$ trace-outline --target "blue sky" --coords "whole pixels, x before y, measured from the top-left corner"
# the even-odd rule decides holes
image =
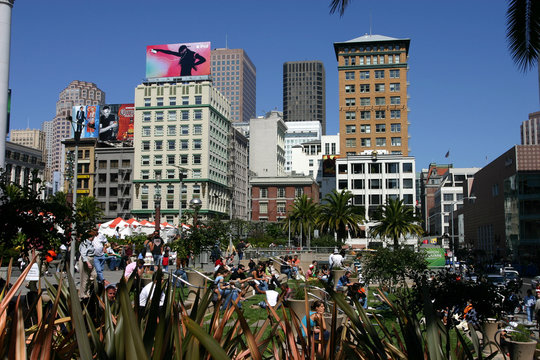
[[[519,72],[508,54],[505,30],[506,1],[481,0],[435,1],[372,1],[354,0],[343,17],[329,14],[329,0],[222,1],[138,0],[73,0],[31,1],[17,0],[13,9],[12,24],[10,87],[13,91],[11,129],[40,128],[41,122],[53,119],[59,92],[75,79],[96,83],[105,92],[107,103],[133,102],[134,89],[145,77],[145,49],[147,45],[186,42],[211,41],[213,48],[226,46],[245,49],[257,68],[257,115],[273,109],[282,110],[282,65],[284,61],[319,60],[324,62],[327,78],[327,134],[338,133],[338,94],[337,65],[332,43],[352,39],[370,32],[374,34],[411,39],[409,58],[410,155],[416,156],[417,169],[426,168],[430,162],[453,163],[455,167],[482,167],[512,146],[520,143],[519,126],[531,113],[539,110],[538,77],[536,70],[525,74]],[[450,149],[450,158],[443,158]]]

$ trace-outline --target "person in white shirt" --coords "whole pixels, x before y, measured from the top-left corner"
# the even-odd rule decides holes
[[[266,299],[266,303],[265,301],[261,301],[258,305],[262,308],[266,308],[267,307],[267,303],[272,307],[276,306],[278,300],[279,294],[276,290],[275,292],[275,287],[274,283],[270,283],[272,284],[269,284],[269,289],[265,291]],[[251,308],[255,308],[257,307],[254,303],[251,307]]]
[[[105,263],[105,258],[104,253],[106,244],[108,243],[107,239],[104,235],[100,233],[93,237],[92,243],[94,250],[94,266],[96,271],[97,277],[98,282],[104,282],[103,272]]]
[[[331,254],[329,258],[329,266],[330,270],[335,267],[342,267],[343,257],[339,252],[337,248],[334,250],[334,254]]]
[[[139,314],[144,314],[148,300],[152,298],[154,293],[154,289],[160,285],[152,281],[144,287],[141,291],[139,295],[139,310],[140,310]],[[165,294],[163,291],[161,294],[160,301],[159,305],[160,307],[164,305],[165,298]]]

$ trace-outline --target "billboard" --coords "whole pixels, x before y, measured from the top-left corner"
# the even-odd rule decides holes
[[[335,162],[338,157],[337,155],[323,155],[323,164],[322,162],[323,170],[323,177],[335,177],[336,175],[336,166]]]
[[[184,43],[147,46],[146,53],[146,78],[151,79],[181,77],[204,76],[210,75],[210,66],[211,42],[200,42],[198,43]]]
[[[99,124],[99,134],[98,139],[101,141],[129,141],[133,139],[134,113],[134,104],[106,104],[101,109]]]
[[[72,111],[72,116],[74,124],[71,128],[71,134],[74,139],[75,137],[75,131],[80,132],[80,138],[97,138],[99,133],[99,127],[100,105],[81,105],[79,106],[73,106]]]

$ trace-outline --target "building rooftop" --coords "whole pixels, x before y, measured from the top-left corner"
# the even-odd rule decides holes
[[[394,38],[386,36],[380,35],[375,35],[365,34],[365,35],[349,40],[341,42],[335,42],[334,47],[337,58],[338,54],[338,47],[342,45],[354,44],[357,43],[370,43],[391,42],[400,41],[405,42],[406,51],[408,54],[410,39],[406,38]]]

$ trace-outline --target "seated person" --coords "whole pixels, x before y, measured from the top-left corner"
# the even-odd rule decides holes
[[[249,271],[250,273],[254,271],[256,269],[256,265],[253,259],[251,257],[250,260],[248,264]]]
[[[231,275],[229,279],[229,282],[235,284],[237,288],[243,289],[247,288],[247,282],[252,280],[252,278],[251,277],[247,277],[245,271],[245,266],[241,264],[240,264],[236,270]]]
[[[309,313],[310,325],[310,331],[314,336],[314,340],[316,341],[324,339],[324,341],[328,341],[330,337],[330,332],[326,329],[326,325],[324,317],[324,311],[325,309],[323,301],[317,300],[312,304],[311,309]],[[302,320],[302,326],[301,328],[303,337],[306,337],[307,329],[307,316],[304,316]],[[319,354],[322,350],[322,344],[319,344],[318,349]]]
[[[116,271],[119,266],[121,262],[121,256],[117,253],[114,251],[113,246],[107,246],[106,251],[106,261],[108,262],[108,266],[111,271]]]
[[[282,302],[286,308],[288,305],[288,301],[292,295],[292,288],[291,290],[286,281],[280,285],[281,292],[281,296]]]
[[[181,279],[185,281],[185,282],[189,281],[186,273],[182,265],[184,264],[182,264],[185,259],[183,259],[177,256],[175,263],[176,263],[176,269],[174,273],[173,274],[174,276],[173,283],[176,288],[185,286],[185,283],[179,279]]]
[[[268,284],[267,279],[265,273],[264,265],[263,264],[259,264],[256,270],[255,270],[251,273],[253,280],[253,282],[251,283],[254,288],[256,293],[260,294],[264,294],[265,292],[268,288]]]
[[[287,275],[287,278],[290,279],[291,277],[291,268],[290,261],[289,263],[290,258],[289,256],[285,256],[281,265],[281,273]]]
[[[161,286],[161,284],[156,284],[155,280],[143,287],[139,295],[139,314],[144,314],[146,310],[146,306],[149,299],[151,300],[153,296],[155,288]],[[161,293],[159,305],[161,308],[164,304],[165,300],[165,293],[162,291]],[[163,277],[162,282],[166,281]]]
[[[224,310],[228,308],[232,301],[236,301],[239,296],[239,290],[233,285],[225,281],[225,276],[228,276],[229,271],[223,267],[220,267],[216,273],[216,276],[214,282],[218,295],[218,301],[221,297],[222,301],[222,305],[221,309]],[[241,308],[241,303],[239,302],[237,307]]]
[[[278,298],[280,294],[275,290],[276,288],[274,284],[270,284],[268,290],[265,291],[266,299],[266,301],[263,301],[259,302],[258,306],[262,307],[260,308],[266,308],[268,304],[272,307],[276,306],[277,302],[278,302]],[[258,305],[254,304],[250,307],[253,308],[257,308],[257,306]]]
[[[346,292],[348,287],[353,285],[353,284],[350,280],[351,275],[352,275],[351,271],[346,271],[344,275],[340,278],[339,279],[336,287],[336,291],[345,292]]]
[[[324,283],[328,283],[328,282],[330,278],[330,272],[327,265],[323,265],[317,277]]]
[[[124,276],[126,280],[128,280],[133,272],[136,270],[139,277],[143,277],[142,276],[144,272],[144,260],[142,259],[137,259],[137,261],[132,261],[129,257],[128,262],[128,263],[124,271]]]

